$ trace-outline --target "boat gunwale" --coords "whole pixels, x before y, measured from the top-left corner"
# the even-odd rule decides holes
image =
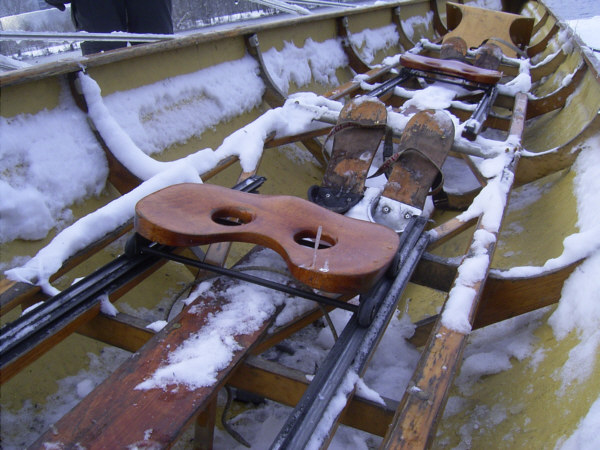
[[[49,76],[55,76],[82,70],[82,66],[89,68],[98,67],[113,63],[177,49],[184,47],[197,45],[228,38],[241,37],[265,31],[291,27],[299,24],[313,23],[357,15],[388,9],[392,11],[397,7],[425,3],[429,4],[429,0],[411,0],[407,1],[397,0],[393,2],[383,4],[361,5],[357,8],[329,11],[304,16],[282,17],[278,16],[256,19],[262,23],[249,23],[242,25],[236,23],[211,27],[195,33],[184,34],[168,40],[123,48],[89,56],[84,56],[56,61],[19,69],[0,74],[0,88],[36,80]]]

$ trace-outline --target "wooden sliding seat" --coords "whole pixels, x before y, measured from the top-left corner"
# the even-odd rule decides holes
[[[446,60],[408,53],[404,53],[400,58],[400,63],[403,67],[455,77],[470,81],[475,83],[490,84],[496,84],[502,77],[502,73],[494,70],[485,69],[455,60]]]
[[[151,241],[170,246],[194,246],[219,242],[233,241],[257,244],[274,250],[284,258],[290,271],[295,278],[313,288],[336,293],[352,293],[365,292],[381,277],[393,260],[399,246],[399,237],[390,228],[340,215],[300,198],[288,196],[270,196],[245,193],[214,185],[186,183],[169,187],[150,195],[136,205],[135,228],[140,235]]]

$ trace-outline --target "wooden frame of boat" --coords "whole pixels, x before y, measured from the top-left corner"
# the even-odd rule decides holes
[[[280,49],[285,38],[301,44],[308,36],[315,40],[340,39],[350,67],[345,70],[345,83],[325,89],[314,84],[308,87],[331,99],[341,99],[363,94],[396,74],[398,65],[368,65],[350,38],[363,29],[395,25],[399,40],[396,46],[386,51],[391,54],[409,51],[435,57],[439,55],[439,38],[448,31],[440,1],[417,0],[336,10],[311,15],[250,23],[224,30],[209,31],[70,61],[61,61],[0,74],[3,116],[10,117],[55,105],[60,84],[67,82],[78,106],[87,112],[86,99],[76,84],[82,67],[102,87],[103,95],[151,83],[182,73],[188,73],[248,54],[256,60],[264,86],[263,107],[282,107],[287,97],[273,80],[263,56],[264,49]],[[2,367],[2,384],[74,332],[137,353],[34,444],[41,448],[44,442],[76,442],[87,447],[117,448],[144,429],[153,428],[153,443],[161,447],[171,445],[190,423],[196,422],[196,448],[211,448],[216,409],[216,393],[227,384],[294,407],[309,385],[302,373],[259,358],[259,354],[320,317],[323,311],[316,310],[267,335],[273,316],[257,332],[237,338],[242,348],[212,386],[178,394],[134,389],[143,374],[148,375],[166,358],[167,351],[181,343],[199,324],[183,312],[156,336],[141,320],[121,312],[113,318],[102,314],[98,304],[70,320],[29,351]],[[525,52],[536,62],[530,68],[532,88],[528,93],[500,94],[485,125],[514,137],[511,151],[516,155],[506,167],[506,177],[514,177],[514,188],[567,170],[576,158],[582,138],[599,133],[600,73],[598,65],[583,49],[575,36],[567,36],[575,44],[572,50],[561,48],[557,36],[569,33],[542,3],[528,2],[523,12],[535,18],[533,37]],[[338,422],[384,437],[384,448],[424,448],[431,445],[447,399],[449,388],[458,372],[467,335],[445,327],[441,319],[443,312],[420,319],[412,343],[423,348],[420,362],[400,403],[387,399],[384,406],[350,393],[346,409],[339,414],[322,446],[331,439]],[[476,293],[468,320],[477,329],[558,302],[562,285],[580,261],[528,277],[515,277],[494,266],[494,243],[484,248],[490,262],[483,278],[472,286]],[[436,219],[428,249],[412,276],[411,282],[448,293],[456,283],[458,264],[444,249],[469,246],[465,258],[474,253],[475,230],[487,230],[483,216],[463,217],[443,213]],[[28,306],[47,298],[37,286],[1,279],[0,312],[4,316],[16,308]],[[269,136],[265,141],[265,150],[302,142],[320,164],[325,164],[320,138],[330,131],[335,115],[319,129],[292,136]],[[109,180],[121,195],[131,191],[143,181],[119,160],[96,127],[94,132],[109,161]],[[131,230],[129,222],[71,256],[49,280],[55,281]],[[482,185],[476,190],[449,195],[449,205],[464,210],[487,182],[465,154],[476,154],[477,146],[454,146],[452,155],[467,161]],[[227,157],[200,177],[231,185],[231,175],[218,178],[236,166],[237,157]],[[114,302],[155,272],[164,262],[153,264],[109,297]],[[462,120],[467,120],[477,96],[458,98],[450,111]],[[205,260],[224,266],[230,246],[213,245],[206,250]],[[508,81],[519,74],[518,60],[504,57],[500,69]],[[407,100],[398,89],[381,100],[397,109]],[[423,17],[432,11],[433,21],[405,30],[408,17]],[[520,1],[505,1],[506,11],[520,12]],[[262,167],[239,174],[238,181],[261,172]],[[18,101],[26,91],[35,93],[27,104]],[[207,315],[221,307],[218,302],[202,313]],[[121,75],[120,81],[111,78],[117,69]],[[502,268],[513,264],[500,257]],[[152,410],[152,419],[140,411]]]

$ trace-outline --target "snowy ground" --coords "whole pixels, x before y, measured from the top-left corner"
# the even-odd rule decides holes
[[[92,105],[91,114],[100,130],[115,141],[114,145],[133,154],[140,177],[148,181],[144,189],[112,206],[103,217],[110,217],[112,222],[104,224],[109,229],[129,217],[128,209],[139,197],[160,186],[177,181],[198,181],[197,173],[216,161],[206,156],[213,151],[204,149],[186,160],[189,170],[155,163],[140,148],[149,153],[179,140],[183,131],[198,133],[220,121],[256,106],[260,100],[260,86],[251,60],[240,60],[235,64],[174,81],[154,88],[101,98],[93,81],[83,79],[84,89]],[[0,123],[2,172],[0,183],[2,222],[0,238],[7,242],[15,238],[38,239],[54,226],[71,222],[69,205],[81,198],[80,186],[84,186],[84,196],[94,195],[102,190],[106,176],[106,164],[80,112],[65,96],[64,102],[55,110]],[[585,145],[575,165],[579,223],[579,252],[590,255],[565,284],[561,301],[549,321],[556,339],[561,340],[576,332],[580,342],[571,351],[565,364],[558,374],[563,390],[592,377],[600,344],[600,260],[599,242],[600,204],[596,193],[600,190],[600,137],[596,136]],[[509,369],[513,361],[526,359],[537,365],[544,359],[544,349],[533,345],[536,339],[534,334],[543,313],[536,314],[473,333],[463,369],[457,381],[460,390],[467,392],[481,377]],[[10,436],[3,431],[2,448],[20,448],[52,423],[87,393],[128,356],[125,352],[108,349],[99,356],[92,356],[91,369],[61,380],[61,391],[48,400],[41,415],[34,405],[28,404],[18,414],[2,411],[2,430],[13,430]],[[410,317],[399,313],[393,320],[364,378],[365,383],[382,395],[397,399],[397,392],[403,392],[418,359],[418,351],[404,341],[413,333]],[[291,46],[265,56],[283,89],[292,77],[298,85],[314,76],[325,82],[335,82],[335,66],[345,64],[343,53],[332,43],[308,45],[306,54]],[[212,121],[204,123],[179,123],[176,117],[162,117],[160,121],[173,124],[168,133],[158,132],[152,124],[141,126],[132,113],[189,94],[190,86],[208,86],[219,95],[218,87],[229,74],[247,73],[242,84],[208,103],[197,104]],[[310,373],[333,344],[330,329],[318,326],[309,328],[287,343],[292,350],[266,356]],[[238,431],[257,448],[267,448],[289,412],[289,408],[268,402],[235,417],[234,423]],[[256,151],[270,130],[291,134],[297,130],[285,129],[293,113],[297,123],[311,122],[309,117],[289,107],[270,114],[247,130],[255,139],[250,151],[239,155],[250,168],[257,159]],[[572,435],[566,436],[560,444],[564,449],[599,448],[600,442],[596,431],[600,426],[600,400],[599,396]],[[24,267],[12,274],[25,279],[47,277],[66,254],[63,246],[59,253],[50,250],[28,266],[21,261],[7,263]],[[351,429],[342,429],[336,436],[332,448],[371,448],[379,443],[378,438]],[[587,30],[595,38],[600,16],[572,23],[586,40]],[[235,135],[215,151],[219,157],[241,148]],[[219,430],[215,448],[244,448]],[[474,416],[469,428],[462,430],[462,447],[467,448],[478,420]],[[69,230],[76,236],[89,233],[70,227],[65,239],[75,246],[86,245],[79,238],[67,235]],[[47,145],[65,152],[60,158],[45,159]],[[11,171],[18,163],[15,158],[27,159],[30,172]],[[339,109],[340,105],[307,96],[306,101]],[[347,318],[342,311],[333,314],[333,321],[341,327]],[[489,427],[504,419],[501,412],[491,416]],[[461,408],[460,401],[453,400],[448,406],[456,411]],[[374,49],[387,44],[366,38]],[[111,120],[115,116],[126,130],[126,135]],[[30,136],[30,142],[24,147],[19,136]],[[97,227],[97,219],[80,226]],[[119,104],[129,104],[130,110],[119,110]],[[591,47],[600,47],[596,41],[587,41]],[[299,305],[289,305],[298,312]],[[49,134],[38,130],[54,130]]]

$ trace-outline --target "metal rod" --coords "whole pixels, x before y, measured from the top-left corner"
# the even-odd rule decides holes
[[[102,267],[96,271],[22,316],[0,329],[0,367],[4,367],[8,363],[21,356],[78,316],[99,302],[101,296],[110,294],[126,283],[145,271],[159,260],[155,256],[139,255],[133,258],[124,255]],[[160,246],[161,250],[166,251],[168,247]]]
[[[367,96],[376,97],[380,97],[394,88],[399,84],[407,80],[411,75],[408,70],[402,69],[399,75],[390,80],[387,81],[367,93]]]
[[[124,41],[137,42],[154,42],[164,40],[171,40],[176,38],[177,36],[170,34],[144,34],[120,32],[104,33],[72,32],[46,32],[24,31],[2,31],[0,34],[0,40],[31,40],[54,41],[116,41],[120,42]]]
[[[78,282],[23,315],[19,318],[7,324],[0,329],[0,367],[22,355],[37,344],[70,321],[98,303],[100,296],[113,292],[146,270],[159,260],[156,256],[164,257],[169,254],[171,247],[156,245],[152,248],[157,254],[125,254],[108,263]],[[245,192],[253,192],[264,183],[266,177],[252,176],[236,185],[232,188]]]
[[[353,312],[358,311],[358,306],[327,297],[275,282],[241,272],[210,264],[178,255],[157,250],[151,247],[143,247],[139,249],[144,254],[149,254],[166,258],[178,262],[205,270],[228,276],[237,279],[255,284],[292,295],[300,297],[320,303]]]
[[[475,110],[469,119],[465,123],[462,135],[469,140],[474,141],[479,133],[483,124],[487,117],[496,99],[498,92],[497,86],[494,86],[487,90],[482,98],[479,102]]]

